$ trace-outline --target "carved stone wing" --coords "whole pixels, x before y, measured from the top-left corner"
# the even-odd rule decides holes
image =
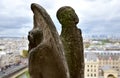
[[[29,70],[31,78],[69,78],[68,67],[66,62],[63,48],[62,43],[60,39],[57,31],[54,24],[51,19],[50,17],[44,8],[37,4],[33,3],[31,6],[31,8],[34,14],[34,26],[32,30],[30,31],[28,36],[29,42]]]

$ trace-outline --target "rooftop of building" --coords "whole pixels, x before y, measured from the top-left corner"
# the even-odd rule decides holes
[[[85,60],[86,58],[88,62],[89,61],[91,60],[96,61],[97,59],[102,60],[118,60],[120,57],[120,52],[114,51],[109,52],[111,51],[101,51],[103,52],[98,51],[100,52],[96,51],[92,52],[86,51],[85,54]]]

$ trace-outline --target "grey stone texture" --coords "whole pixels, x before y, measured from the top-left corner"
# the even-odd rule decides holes
[[[61,7],[57,12],[57,17],[62,26],[62,31],[60,37],[61,35],[61,39],[63,43],[65,52],[65,56],[67,60],[69,70],[70,74],[70,78],[84,78],[84,56],[83,45],[83,41],[81,33],[81,30],[76,27],[78,26],[76,26],[79,21],[78,17],[74,10],[74,9],[69,6],[63,6],[65,7]]]
[[[69,72],[67,63],[65,58],[64,51],[62,44],[62,43],[59,36],[54,24],[51,19],[50,17],[44,8],[37,4],[33,3],[31,6],[31,8],[33,12],[34,16],[33,15],[34,19],[34,25],[33,29],[29,32],[28,38],[29,42],[29,67],[28,65],[30,76],[32,78],[69,78]]]

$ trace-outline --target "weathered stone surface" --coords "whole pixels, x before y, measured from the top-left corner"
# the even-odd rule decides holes
[[[83,41],[81,33],[81,30],[77,28],[76,24],[79,22],[79,21],[78,17],[73,9],[74,8],[72,8],[68,6],[63,6],[65,7],[61,7],[57,12],[57,17],[62,26],[61,38],[64,45],[65,53],[65,55],[67,59],[68,66],[70,73],[70,78],[84,78],[84,60],[83,45]]]
[[[34,3],[31,6],[31,8],[34,14],[34,26],[32,30],[30,31],[28,36],[29,42],[29,69],[30,77],[33,78],[69,78],[69,72],[65,58],[64,52],[63,48],[62,43],[59,37],[58,32],[57,32],[55,27],[50,17],[46,11],[44,11],[46,10],[39,5]]]

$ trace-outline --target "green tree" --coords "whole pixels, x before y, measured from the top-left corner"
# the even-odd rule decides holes
[[[1,49],[0,49],[1,52],[3,50]]]
[[[22,52],[22,56],[25,58],[29,57],[28,56],[28,50],[23,50]]]

